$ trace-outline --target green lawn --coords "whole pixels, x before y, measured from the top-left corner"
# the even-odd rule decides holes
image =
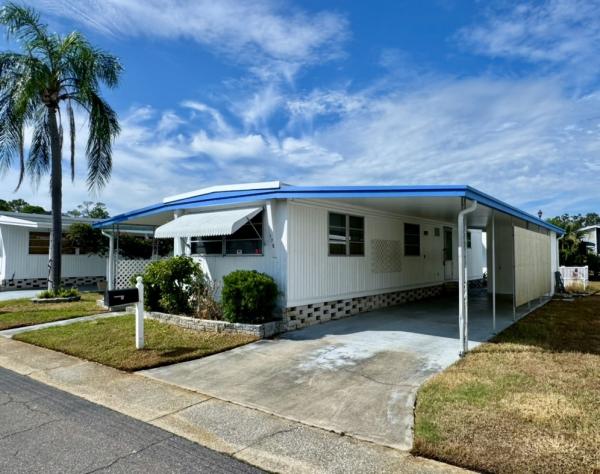
[[[126,315],[85,322],[76,323],[60,327],[54,327],[18,334],[13,338],[18,340],[55,350],[127,371],[140,370],[202,357],[252,342],[257,339],[250,335],[192,331],[152,320],[145,320],[145,348],[141,350],[135,349],[135,323],[134,316]]]
[[[481,471],[511,473],[533,472],[540,473],[598,472],[600,468],[600,295],[595,295],[571,302],[553,301],[531,314],[500,334],[492,341],[479,347],[445,371],[429,380],[418,393],[416,408],[414,453]]]
[[[96,305],[96,300],[102,296],[98,293],[91,293],[82,293],[81,300],[76,302],[62,303],[33,304],[29,299],[23,299],[11,300],[0,302],[0,330],[33,325],[101,313],[105,311]]]

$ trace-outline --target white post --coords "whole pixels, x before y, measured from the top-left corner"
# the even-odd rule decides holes
[[[493,272],[492,285],[492,305],[493,327],[493,333],[496,334],[496,270],[495,247],[495,210],[492,210],[492,268]]]
[[[114,262],[114,237],[113,233],[108,234],[109,240],[109,249],[107,269],[107,284],[108,290],[114,290],[114,275],[115,271]]]
[[[175,237],[174,240],[174,247],[173,254],[176,256],[180,256],[185,254],[185,242],[186,242],[185,238]],[[176,210],[173,215],[174,219],[176,219],[182,216],[184,211],[180,210]]]
[[[144,286],[142,282],[142,277],[138,276],[136,279],[136,288],[138,289],[138,293],[139,297],[136,305],[135,316],[136,317],[135,324],[136,335],[135,337],[136,349],[142,349],[144,346]]]
[[[474,211],[477,207],[477,203],[475,200],[470,207],[461,210],[458,215],[458,250],[459,284],[459,324],[460,356],[465,355],[468,350],[467,331],[468,318],[467,314],[468,308],[466,303],[468,297],[466,267],[466,253],[465,249],[466,235],[466,227],[465,216]]]

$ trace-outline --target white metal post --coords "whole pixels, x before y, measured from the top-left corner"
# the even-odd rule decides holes
[[[114,265],[114,237],[113,233],[109,233],[111,234],[107,234],[109,239],[109,249],[107,269],[107,282],[108,290],[114,290],[114,274],[115,270]]]
[[[142,349],[144,346],[144,287],[141,276],[136,276],[136,287],[138,290],[138,301],[136,305],[135,316],[136,317],[135,324],[136,335],[135,336],[136,349]]]
[[[493,328],[493,333],[496,334],[496,270],[495,247],[495,210],[492,210],[492,266],[492,306]]]
[[[185,254],[185,242],[186,242],[185,238],[178,237],[174,237],[174,250],[173,252],[175,256],[180,256]],[[184,211],[180,210],[176,210],[174,213],[174,219],[176,219],[182,216]]]
[[[467,312],[468,310],[467,300],[468,296],[468,283],[466,280],[466,254],[465,250],[466,232],[465,215],[472,212],[477,208],[477,203],[475,200],[470,207],[461,210],[458,215],[458,250],[459,284],[459,324],[460,354],[461,356],[465,355],[468,350],[467,330],[468,318]]]

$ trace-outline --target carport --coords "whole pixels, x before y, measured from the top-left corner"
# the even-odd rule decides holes
[[[97,224],[101,228],[118,230],[127,226],[144,226],[154,230],[156,236],[174,237],[175,254],[190,254],[211,278],[217,280],[235,269],[257,270],[271,275],[282,290],[280,303],[285,329],[295,329],[362,312],[437,294],[446,283],[458,283],[457,312],[447,317],[458,329],[458,353],[463,354],[469,349],[470,314],[467,231],[474,229],[485,231],[487,238],[488,323],[493,333],[498,330],[499,302],[510,301],[513,320],[550,297],[554,290],[553,272],[558,264],[557,236],[564,232],[555,226],[469,186],[296,186],[275,182],[217,186],[165,198],[162,202],[113,217]],[[220,253],[203,252],[208,227],[224,223],[225,214],[236,216],[226,230],[220,230],[217,243]],[[234,236],[249,225],[255,245],[244,248]],[[442,245],[451,249],[453,270],[448,278],[446,274]],[[407,253],[408,238],[417,238],[417,253]],[[111,239],[111,256],[118,254],[112,247],[117,239]],[[355,218],[358,228],[351,228],[350,221]],[[228,243],[233,241],[236,250],[229,251]],[[253,226],[251,220],[259,224],[260,231]],[[407,234],[407,226],[417,229]],[[332,223],[332,216],[338,219],[338,225]],[[130,281],[126,274],[120,281]],[[446,229],[450,238],[446,243]]]

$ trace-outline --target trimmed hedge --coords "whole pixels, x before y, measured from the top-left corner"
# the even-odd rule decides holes
[[[253,324],[259,324],[273,320],[272,315],[278,293],[278,288],[273,278],[266,274],[251,270],[236,270],[223,278],[224,285],[222,292],[222,306],[224,319],[230,322]]]

